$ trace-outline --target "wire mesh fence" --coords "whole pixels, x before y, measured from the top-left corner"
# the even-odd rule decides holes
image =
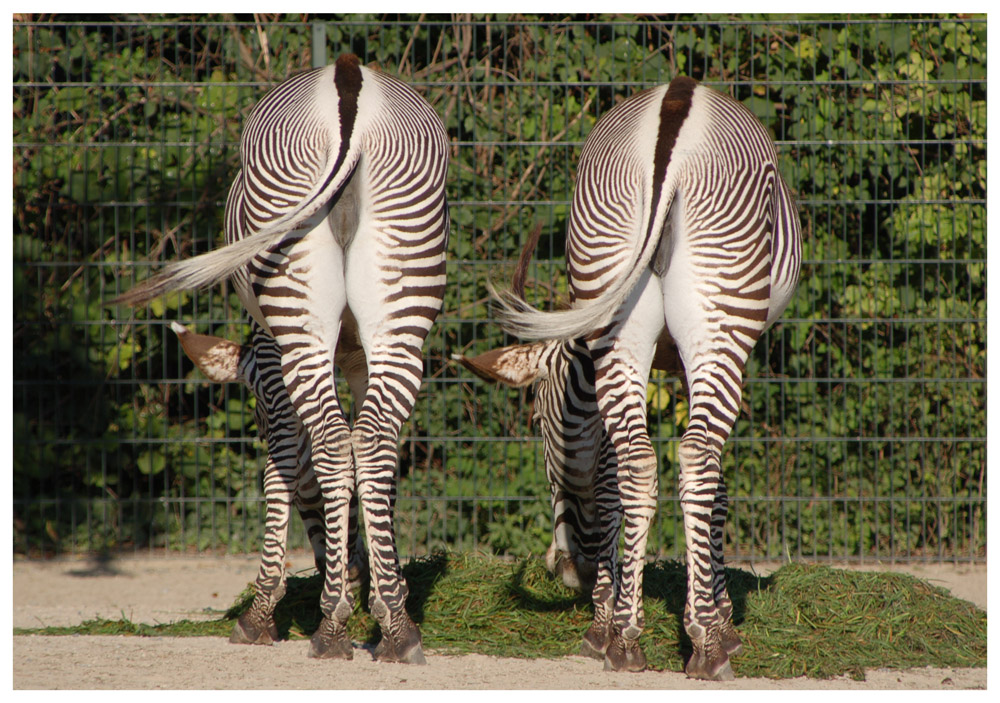
[[[230,287],[174,295],[132,313],[105,304],[165,260],[196,255],[219,245],[225,194],[238,166],[239,127],[257,99],[283,78],[349,51],[412,84],[441,115],[452,143],[448,191],[452,219],[446,304],[425,348],[425,383],[401,443],[397,533],[404,556],[440,548],[520,555],[545,551],[552,526],[540,442],[531,423],[530,392],[489,387],[455,365],[450,357],[511,343],[492,321],[486,283],[505,281],[529,231],[543,231],[530,273],[529,300],[543,308],[565,301],[564,236],[576,158],[594,122],[618,100],[684,73],[742,100],[774,134],[784,175],[799,200],[806,256],[800,288],[781,321],[764,336],[750,361],[741,416],[723,458],[730,499],[726,553],[737,558],[984,560],[986,552],[986,203],[986,18],[952,17],[828,20],[620,18],[350,16],[289,21],[278,18],[90,18],[85,21],[14,19],[13,501],[15,550],[32,555],[103,550],[258,550],[264,510],[259,477],[265,451],[253,428],[252,398],[240,387],[210,385],[191,368],[168,326],[172,320],[239,341],[246,333],[244,315]],[[661,462],[661,495],[649,549],[658,556],[678,556],[684,548],[676,481],[676,448],[688,410],[678,379],[655,374],[648,391],[650,427]]]

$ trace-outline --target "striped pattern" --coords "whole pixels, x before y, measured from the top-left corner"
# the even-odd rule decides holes
[[[272,338],[252,321],[250,344],[241,346],[219,337],[196,334],[176,322],[172,324],[186,354],[209,380],[222,383],[241,382],[251,390],[256,398],[255,417],[258,430],[267,441],[268,454],[263,473],[264,492],[267,499],[264,536],[260,568],[255,584],[256,595],[251,606],[238,620],[231,635],[232,643],[272,644],[278,637],[273,611],[285,592],[285,561],[290,514],[293,504],[302,519],[315,557],[317,570],[323,574],[325,566],[324,500],[312,468],[309,438],[291,405],[281,374],[280,353]],[[363,544],[358,544],[356,513],[356,504],[352,504],[350,577],[353,584],[360,583],[366,560]]]
[[[279,88],[258,106],[243,137],[243,168],[227,207],[227,238],[238,240],[286,215],[290,203],[308,203],[330,160],[337,163],[326,178],[333,183],[345,167],[354,173],[339,192],[326,197],[328,206],[273,248],[257,255],[236,278],[237,290],[250,311],[269,332],[280,351],[281,374],[292,405],[310,438],[313,468],[325,499],[326,577],[321,603],[324,619],[312,641],[312,656],[352,656],[345,627],[354,602],[348,579],[352,500],[357,497],[368,541],[371,582],[370,606],[384,633],[375,655],[385,660],[423,661],[419,632],[404,610],[407,591],[397,556],[393,526],[398,435],[415,402],[422,378],[422,344],[442,304],[448,219],[444,190],[448,146],[438,117],[411,89],[391,78],[341,58],[336,67],[316,70],[293,82],[288,97]],[[354,390],[357,415],[351,428],[337,398],[332,350],[337,349],[345,310],[350,311],[368,366],[364,387]],[[296,154],[310,154],[294,174],[284,166]],[[337,121],[328,118],[331,105],[338,106]]]
[[[353,650],[345,626],[354,605],[349,568],[352,529],[351,506],[356,499],[368,542],[371,589],[369,605],[384,634],[374,656],[389,661],[424,662],[419,631],[404,610],[407,591],[396,552],[393,524],[398,435],[411,412],[422,379],[422,345],[442,305],[449,220],[444,188],[448,157],[447,138],[439,118],[417,93],[389,75],[360,66],[356,56],[344,55],[334,65],[308,71],[281,84],[259,102],[246,123],[241,142],[241,167],[228,196],[224,223],[228,247],[171,266],[116,301],[137,304],[173,290],[208,285],[228,275],[265,342],[253,342],[254,354],[272,345],[277,354],[267,354],[267,379],[280,377],[300,430],[296,456],[308,456],[323,499],[325,583],[320,603],[324,618],[312,640],[310,656],[352,658]],[[300,471],[291,461],[291,425],[284,426],[284,406],[269,404],[264,413],[268,427],[277,421],[289,436],[275,439],[289,459],[276,460],[265,486],[283,506],[287,504],[288,484]],[[335,365],[340,367],[351,387],[356,415],[352,428],[337,397]],[[271,522],[277,525],[288,522],[277,506]],[[267,538],[274,555],[282,534]]]
[[[683,77],[626,100],[603,117],[587,140],[580,158],[567,239],[567,261],[573,305],[569,310],[545,313],[530,309],[513,293],[498,293],[503,324],[508,331],[554,348],[535,356],[548,365],[537,370],[538,408],[549,473],[575,477],[590,469],[594,496],[601,529],[618,529],[604,513],[614,507],[624,514],[624,557],[620,582],[608,546],[598,556],[595,592],[596,620],[585,637],[584,651],[604,658],[607,668],[637,670],[646,665],[637,639],[644,626],[641,583],[646,543],[658,493],[657,461],[647,431],[646,386],[657,345],[675,344],[689,390],[689,424],[679,446],[679,484],[687,549],[688,589],[684,623],[694,649],[685,671],[698,678],[732,678],[729,656],[741,650],[724,581],[722,542],[728,501],[719,458],[739,412],[745,363],[760,335],[784,311],[798,278],[802,248],[795,206],[779,174],[774,147],[765,129],[742,104]],[[600,416],[604,431],[599,445],[587,417]],[[479,361],[520,358],[516,346]],[[480,374],[504,381],[504,374],[494,368]],[[606,599],[614,597],[613,616],[608,620]],[[580,454],[589,441],[602,449]],[[614,540],[605,534],[600,544],[613,546]]]

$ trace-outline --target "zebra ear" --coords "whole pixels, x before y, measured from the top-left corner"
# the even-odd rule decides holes
[[[526,386],[547,375],[547,370],[541,362],[545,349],[553,342],[537,342],[535,343],[510,346],[492,350],[471,358],[457,354],[452,357],[482,379],[514,387]]]
[[[239,365],[242,349],[240,345],[225,339],[218,337],[193,333],[184,326],[176,322],[171,322],[171,328],[177,335],[186,354],[209,380],[221,383],[236,382],[242,380],[239,375]]]

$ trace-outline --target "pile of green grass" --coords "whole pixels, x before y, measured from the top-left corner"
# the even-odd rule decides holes
[[[924,666],[986,667],[986,613],[940,589],[905,574],[862,573],[819,566],[787,565],[765,578],[737,569],[728,569],[729,589],[745,651],[732,661],[736,676],[783,678],[802,675],[823,678],[845,674],[860,678],[866,668],[906,668]],[[438,554],[412,561],[403,570],[410,588],[408,611],[421,628],[425,649],[448,654],[476,653],[529,658],[554,658],[576,653],[593,613],[588,597],[572,591],[550,576],[539,558],[511,562],[480,556]],[[669,561],[647,565],[645,575],[646,628],[641,640],[651,669],[681,671],[691,648],[682,626],[685,588],[685,566]],[[148,636],[228,636],[234,619],[248,607],[254,594],[250,585],[225,615],[216,621],[149,626],[123,621],[89,621],[78,627],[15,631],[48,634],[128,634]],[[317,605],[322,584],[319,576],[289,577],[287,594],[275,612],[280,635],[291,639],[309,637],[322,618]],[[351,638],[373,645],[381,634],[368,612],[364,589],[350,624]]]

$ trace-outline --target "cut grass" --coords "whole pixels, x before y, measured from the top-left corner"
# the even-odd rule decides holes
[[[745,651],[732,661],[736,676],[781,678],[799,676],[823,678],[846,674],[861,679],[864,669],[933,666],[986,667],[986,613],[912,576],[888,573],[862,573],[826,567],[791,564],[763,578],[738,569],[727,569],[729,589]],[[525,658],[556,658],[576,653],[593,613],[588,597],[575,593],[550,576],[539,558],[512,562],[481,556],[436,554],[410,562],[403,570],[409,585],[408,611],[421,628],[425,648],[439,653],[456,654],[470,653]],[[682,626],[686,572],[682,563],[667,561],[648,564],[645,571],[646,627],[641,639],[651,669],[681,671],[691,648]],[[92,620],[71,628],[17,629],[14,634],[109,634],[147,636],[229,636],[233,620],[249,606],[254,594],[250,584],[223,617],[215,621],[146,625],[124,620]],[[288,589],[275,614],[280,635],[292,639],[309,637],[321,621],[318,603],[322,582],[318,575],[288,578]],[[368,613],[364,587],[349,628],[352,639],[373,645],[379,639],[379,628]]]

